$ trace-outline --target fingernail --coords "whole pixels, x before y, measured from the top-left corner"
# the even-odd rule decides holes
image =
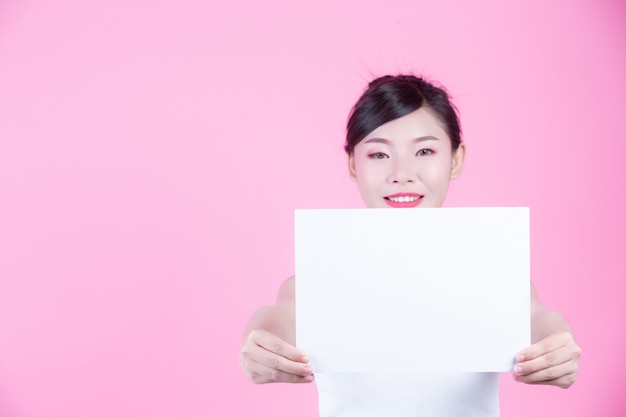
[[[517,374],[521,374],[522,370],[522,367],[518,366],[517,365],[514,369],[514,373]]]
[[[310,382],[312,382],[314,380],[314,376],[313,375],[309,375],[305,377],[305,381]]]
[[[309,358],[310,359],[308,355],[304,354],[306,355],[302,355],[302,358],[301,356],[302,361],[306,363],[309,362]]]
[[[307,374],[312,374],[312,367],[308,366],[305,366],[303,369],[303,371]]]
[[[524,361],[525,359],[525,355],[521,354],[520,353],[517,357],[517,361],[520,362]]]

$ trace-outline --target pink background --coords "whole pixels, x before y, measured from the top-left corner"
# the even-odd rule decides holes
[[[242,328],[255,307],[272,302],[279,284],[293,272],[293,212],[294,208],[363,207],[355,185],[348,178],[342,146],[346,114],[368,80],[383,73],[414,70],[443,82],[457,99],[469,152],[465,174],[452,185],[447,206],[531,206],[532,275],[544,302],[568,316],[583,350],[579,380],[570,390],[516,384],[502,375],[502,416],[626,416],[625,254],[626,126],[626,5],[618,0],[502,2],[428,1],[325,1],[306,4],[284,0],[234,2],[218,6],[209,1],[115,0],[99,3],[76,0],[0,2],[0,415],[13,417],[100,416],[315,416],[318,408],[315,386],[254,385],[246,380],[237,363]]]

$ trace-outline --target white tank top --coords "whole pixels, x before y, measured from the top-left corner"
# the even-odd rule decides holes
[[[499,417],[499,373],[473,373],[389,374],[319,374],[315,376],[318,389],[320,417]]]

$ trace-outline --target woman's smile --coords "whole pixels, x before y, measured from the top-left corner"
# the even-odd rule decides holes
[[[384,197],[384,198],[388,205],[395,208],[410,208],[415,207],[420,204],[424,196],[420,194],[412,193],[397,193],[390,195]]]

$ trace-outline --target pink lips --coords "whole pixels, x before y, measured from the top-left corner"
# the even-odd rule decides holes
[[[421,202],[424,196],[419,194],[413,193],[397,193],[390,195],[384,197],[386,203],[390,206],[396,208],[410,208],[418,206]]]

